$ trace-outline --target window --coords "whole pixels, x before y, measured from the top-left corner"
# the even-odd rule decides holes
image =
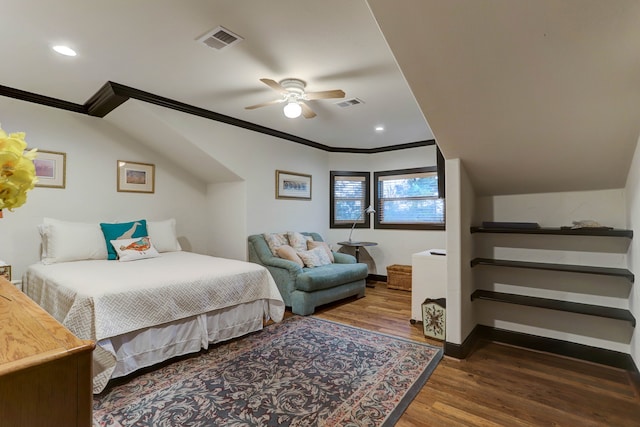
[[[330,171],[330,228],[349,228],[353,226],[354,221],[357,221],[356,228],[370,228],[370,215],[364,215],[363,213],[370,203],[370,193],[369,172],[352,172]]]
[[[376,211],[375,228],[388,229],[426,229],[443,230],[445,223],[445,204],[443,186],[439,179],[438,167],[429,167],[379,172],[375,172],[374,179],[376,187],[375,194],[375,207]]]

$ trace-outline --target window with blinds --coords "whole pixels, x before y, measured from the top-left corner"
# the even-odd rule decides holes
[[[370,205],[370,184],[369,182],[370,172],[364,172],[330,171],[330,206],[331,228],[347,228],[353,226],[354,221],[357,221],[356,227],[361,228],[370,228],[369,215],[363,215],[363,211]]]
[[[375,189],[376,228],[432,229],[443,229],[445,222],[445,200],[439,194],[438,171],[436,167],[419,168],[380,172],[375,172]]]

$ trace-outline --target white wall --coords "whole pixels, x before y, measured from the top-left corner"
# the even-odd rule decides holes
[[[299,231],[316,231],[325,237],[328,226],[328,180],[327,153],[323,151],[278,138],[148,104],[147,110],[157,117],[158,125],[166,126],[238,176],[240,181],[217,183],[208,187],[208,202],[211,227],[207,236],[211,252],[237,258],[241,249],[246,259],[246,237],[251,234],[292,230]],[[312,175],[312,200],[293,200],[275,199],[275,170],[282,170]]]
[[[594,220],[605,226],[627,229],[627,221],[624,189],[594,191],[481,197],[476,201],[478,223],[484,221],[536,222],[545,227],[571,226],[573,220]],[[473,302],[478,318],[478,323],[494,327],[560,339],[612,350],[629,353],[633,329],[628,322],[487,301]],[[490,258],[536,262],[626,268],[629,240],[625,238],[507,234],[473,234],[476,256]],[[630,285],[625,279],[604,276],[482,266],[473,267],[476,288],[622,308],[628,308]]]
[[[426,147],[375,154],[357,154],[330,153],[266,135],[154,106],[146,108],[158,117],[158,123],[169,127],[237,175],[244,183],[244,199],[236,183],[220,183],[209,187],[209,207],[218,209],[210,215],[215,228],[209,234],[211,253],[237,256],[240,250],[239,238],[246,247],[246,236],[251,234],[292,230],[319,232],[335,249],[339,248],[338,242],[346,238],[345,229],[329,230],[329,170],[359,170],[371,171],[400,169],[436,165],[435,147]],[[368,250],[377,266],[377,274],[386,275],[386,266],[393,264],[411,264],[411,254],[435,247],[445,247],[445,231],[371,230],[356,229],[358,238],[376,241],[379,245]],[[275,199],[275,170],[291,171],[312,175],[312,201]],[[231,197],[236,199],[230,212],[219,207],[228,205]],[[233,242],[233,252],[228,248],[229,242]]]
[[[6,98],[0,98],[2,126],[7,132],[24,131],[31,146],[67,153],[67,188],[63,190],[38,188],[31,192],[27,204],[0,220],[0,258],[14,265],[14,277],[20,277],[26,266],[38,260],[39,242],[36,226],[45,216],[72,221],[110,221],[136,219],[140,217],[151,219],[176,218],[182,246],[187,250],[238,259],[246,259],[246,235],[271,231],[302,230],[317,231],[337,249],[337,242],[345,239],[346,229],[329,230],[329,170],[361,170],[378,171],[435,165],[435,147],[424,147],[371,155],[333,154],[285,140],[137,101],[125,110],[118,109],[103,119],[96,118]],[[386,275],[386,266],[393,264],[411,264],[411,254],[427,249],[445,247],[445,231],[355,230],[359,238],[376,241],[380,244],[371,250],[377,266],[377,274]],[[120,193],[116,191],[116,160],[137,161],[156,164],[156,194]],[[312,201],[275,199],[275,170],[299,172],[312,175]],[[196,156],[209,155],[214,162],[196,162]],[[176,141],[173,145],[161,140],[164,133]],[[136,121],[144,124],[145,132],[135,128]],[[202,171],[203,167],[219,168],[219,171]],[[212,182],[210,177],[220,177],[221,181]]]
[[[473,245],[469,230],[473,221],[475,194],[473,186],[460,159],[448,159],[446,163],[446,185],[447,197],[446,204],[447,226],[447,335],[447,342],[461,344],[472,331],[476,324],[475,310],[470,300],[470,296],[474,286],[470,270],[470,260],[473,256]]]
[[[627,228],[633,230],[635,235],[630,247],[628,259],[628,267],[636,276],[640,275],[640,244],[637,239],[640,239],[640,148],[639,143],[636,148],[626,185],[627,204],[626,208],[627,216]],[[636,319],[640,321],[640,288],[634,284],[630,299],[630,310]],[[636,367],[640,367],[640,335],[636,326],[631,344],[631,355],[634,360]]]
[[[375,229],[372,221],[371,228],[367,229],[356,228],[353,233],[354,240],[378,242],[377,246],[366,248],[374,262],[375,268],[370,274],[387,275],[386,267],[393,264],[412,265],[412,254],[434,248],[446,248],[446,231],[416,230],[399,230]],[[432,166],[436,166],[436,146],[428,146],[375,154],[355,154],[333,153],[329,154],[329,170],[346,171],[371,172],[370,180],[371,184],[371,202],[374,202],[374,172],[392,170]],[[327,235],[334,248],[338,247],[337,242],[347,240],[350,229],[330,229]],[[326,206],[327,216],[329,213],[329,199],[327,193]],[[330,185],[328,176],[325,185]]]
[[[156,153],[103,120],[8,98],[0,96],[0,118],[4,130],[8,132],[25,132],[28,146],[46,150],[66,153],[66,189],[36,188],[28,193],[27,203],[13,212],[4,211],[4,218],[0,220],[0,258],[13,265],[13,279],[20,279],[26,267],[39,259],[40,240],[36,228],[45,216],[62,220],[92,222],[141,219],[160,220],[172,217],[176,218],[178,234],[185,248],[198,252],[206,252],[207,241],[200,231],[206,226],[207,190],[206,185],[184,169],[176,167],[171,160]],[[117,159],[156,164],[155,194],[147,194],[116,192]]]

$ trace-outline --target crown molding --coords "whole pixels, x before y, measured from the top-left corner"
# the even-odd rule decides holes
[[[114,82],[108,81],[84,104],[78,104],[17,89],[0,85],[0,95],[51,107],[102,118],[130,99],[134,99],[156,105],[238,127],[289,141],[328,152],[339,153],[373,154],[433,145],[437,144],[434,139],[369,149],[332,147],[290,134],[259,125],[171,99]]]

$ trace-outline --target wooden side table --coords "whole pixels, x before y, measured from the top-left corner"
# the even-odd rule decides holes
[[[343,241],[338,243],[339,245],[349,247],[353,247],[355,251],[356,262],[360,262],[360,248],[370,246],[376,246],[377,244],[376,242],[358,241]],[[376,287],[367,283],[366,286],[369,287]]]

